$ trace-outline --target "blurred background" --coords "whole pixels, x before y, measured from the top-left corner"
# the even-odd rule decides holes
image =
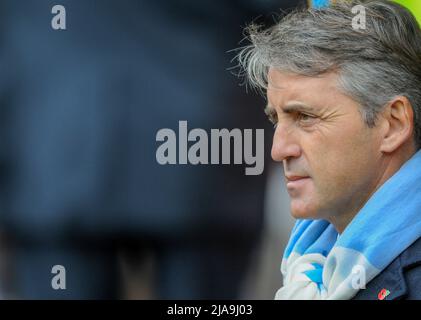
[[[7,299],[205,299],[272,298],[280,283],[280,257],[291,226],[286,196],[279,190],[283,184],[280,166],[269,166],[272,129],[262,111],[266,101],[255,92],[249,92],[229,69],[235,66],[233,49],[242,46],[243,28],[252,21],[264,24],[273,23],[273,16],[297,5],[298,1],[246,0],[217,1],[213,0],[144,1],[138,0],[26,0],[0,0],[0,170],[1,296]],[[190,129],[201,128],[209,132],[211,128],[265,129],[265,172],[257,176],[245,176],[244,165],[159,165],[156,160],[156,133],[163,128],[170,128],[177,132],[180,120],[187,120]],[[58,3],[66,8],[66,30],[59,31],[52,28],[52,9]],[[64,266],[66,273],[66,290],[52,289],[52,268],[56,265]]]
[[[273,23],[274,17],[298,5],[315,5],[314,1],[296,0],[153,0],[60,0],[0,0],[0,298],[9,299],[272,299],[281,282],[280,266],[282,254],[293,224],[281,166],[270,161],[270,148],[273,130],[263,113],[266,99],[240,85],[241,81],[229,69],[235,66],[233,49],[243,45],[243,28],[252,21],[266,25]],[[156,134],[161,128],[170,128],[178,133],[178,121],[188,120],[189,129],[201,128],[209,132],[211,128],[265,129],[265,170],[261,176],[245,176],[244,165],[158,165],[155,155],[157,147]],[[51,28],[52,8],[56,3],[66,8],[66,30],[58,31]],[[54,265],[63,265],[66,271],[66,290],[54,290],[51,285]]]

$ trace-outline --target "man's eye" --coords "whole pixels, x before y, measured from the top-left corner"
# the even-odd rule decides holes
[[[316,116],[311,115],[303,113],[299,113],[298,116],[298,120],[303,124],[310,124],[314,122],[317,118]]]

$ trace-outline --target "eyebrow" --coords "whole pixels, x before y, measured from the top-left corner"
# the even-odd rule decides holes
[[[285,113],[291,113],[299,111],[310,112],[314,112],[317,110],[316,109],[310,106],[300,102],[289,102],[291,103],[287,103],[286,106],[283,107],[282,110]],[[265,111],[266,113],[271,112],[275,110],[275,108],[269,104],[267,104],[265,108]]]
[[[312,107],[306,104],[299,102],[291,102],[288,104],[287,102],[287,105],[282,108],[283,112],[288,113],[297,112],[295,111],[300,111],[315,112],[315,108]]]

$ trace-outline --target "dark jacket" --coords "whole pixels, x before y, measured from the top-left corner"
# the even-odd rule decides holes
[[[388,266],[380,274],[367,284],[366,289],[360,290],[353,300],[421,300],[421,238],[420,238],[404,251]],[[380,293],[383,290],[388,290],[389,294],[383,299]]]

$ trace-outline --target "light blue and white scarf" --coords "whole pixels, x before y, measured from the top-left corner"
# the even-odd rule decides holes
[[[276,294],[275,299],[351,299],[364,286],[363,279],[366,284],[383,270],[401,253],[421,236],[421,151],[419,151],[376,191],[362,209],[358,213],[340,236],[329,222],[322,220],[298,220],[292,231],[291,236],[282,260],[281,271],[284,278],[284,285]]]

